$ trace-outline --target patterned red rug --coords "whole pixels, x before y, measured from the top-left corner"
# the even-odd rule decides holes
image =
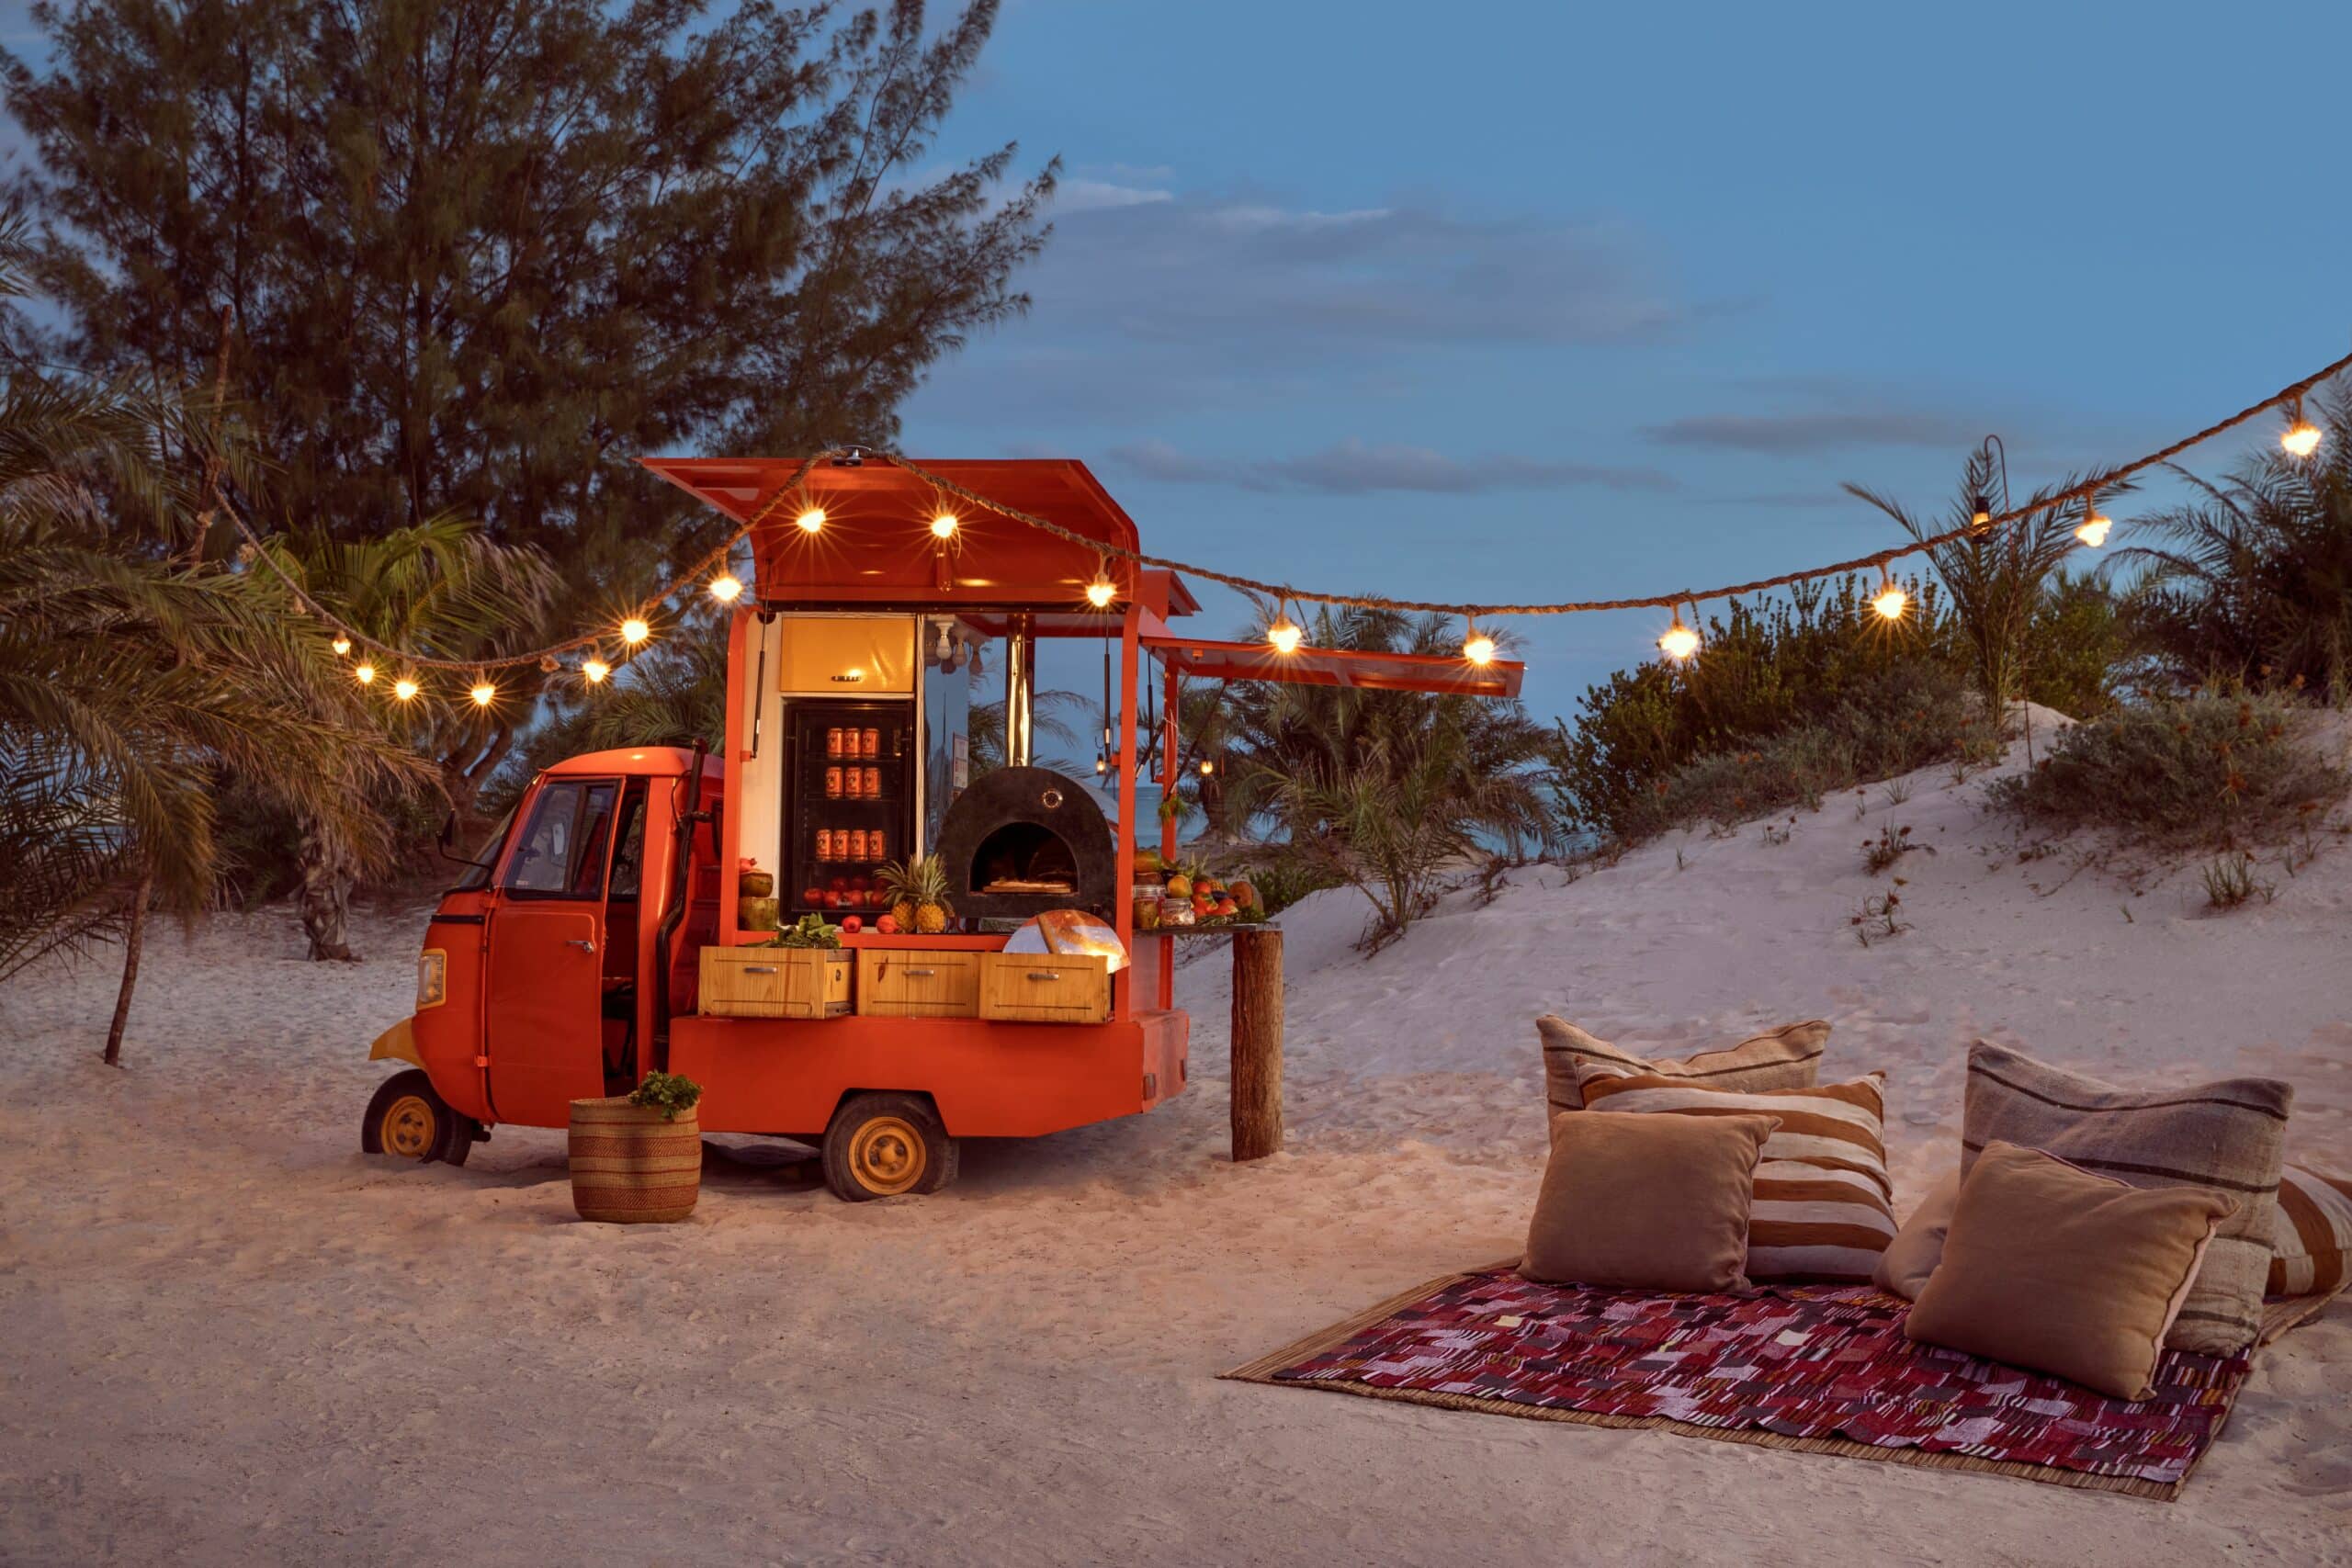
[[[1700,1437],[1906,1463],[1962,1468],[2164,1500],[2175,1497],[2220,1430],[2250,1369],[2250,1352],[2228,1357],[2166,1351],[2154,1372],[2155,1394],[2139,1403],[2109,1399],[2076,1385],[1905,1339],[1905,1302],[1866,1286],[1788,1287],[1752,1296],[1652,1294],[1530,1283],[1507,1266],[1442,1277],[1227,1374],[1230,1378],[1598,1426],[1663,1428]]]

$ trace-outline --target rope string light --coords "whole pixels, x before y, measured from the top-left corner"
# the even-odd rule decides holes
[[[2131,462],[2110,468],[2035,503],[1994,513],[1981,497],[1962,525],[1857,557],[1740,582],[1645,596],[1526,604],[1440,602],[1304,590],[1120,546],[993,500],[893,451],[863,445],[834,446],[803,459],[752,516],[718,546],[677,572],[668,586],[622,619],[616,636],[631,648],[647,641],[654,612],[725,564],[738,546],[796,498],[802,502],[795,524],[812,536],[825,527],[826,514],[801,491],[801,485],[820,462],[868,456],[888,462],[971,506],[1096,552],[1099,558],[1178,572],[1283,604],[1310,603],[1368,609],[1459,615],[1466,620],[1665,608],[1674,613],[1680,631],[1679,607],[1701,601],[1752,594],[1818,579],[1878,570],[1883,579],[1894,562],[2081,502],[2094,519],[2098,493],[2278,407],[2289,408],[2290,429],[2281,445],[2300,457],[2317,448],[2317,432],[2301,415],[2303,395],[2352,365],[2349,353],[2243,409]],[[215,478],[210,493],[242,536],[302,608],[356,648],[387,657],[413,669],[459,671],[477,676],[587,651],[582,672],[594,684],[611,671],[597,654],[616,631],[588,632],[545,647],[508,655],[458,660],[420,654],[371,637],[320,603],[279,564]],[[726,601],[725,582],[741,586],[729,572],[709,585]],[[354,672],[364,684],[374,676],[373,663],[363,660]],[[1279,629],[1293,634],[1295,625],[1284,617]],[[1107,584],[1107,569],[1094,581]]]

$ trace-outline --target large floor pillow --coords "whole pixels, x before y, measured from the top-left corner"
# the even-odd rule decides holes
[[[2352,1277],[2352,1177],[2334,1175],[2299,1165],[2282,1168],[2267,1292],[2271,1296],[2331,1295],[2342,1290]]]
[[[1963,1100],[1962,1174],[1986,1145],[1996,1140],[2046,1151],[2077,1166],[2140,1187],[2196,1186],[2224,1193],[2240,1205],[2219,1229],[2165,1339],[2170,1348],[2204,1353],[2232,1354],[2256,1340],[2271,1259],[2285,1130],[2292,1099],[2291,1085],[2245,1077],[2165,1089],[2129,1090],[2033,1059],[2009,1048],[1980,1041],[1971,1050]]]
[[[1597,1113],[1644,1112],[1709,1115],[1770,1115],[1781,1122],[1764,1144],[1755,1173],[1747,1271],[1750,1280],[1870,1283],[1885,1247],[1896,1233],[1883,1143],[1883,1075],[1874,1073],[1846,1083],[1743,1092],[1653,1075],[1591,1078],[1585,1085],[1586,1111]]]
[[[1591,1077],[1648,1076],[1701,1081],[1716,1087],[1742,1090],[1760,1090],[1811,1086],[1830,1032],[1829,1024],[1819,1020],[1788,1025],[1727,1046],[1679,1059],[1645,1059],[1599,1038],[1556,1016],[1544,1014],[1536,1021],[1544,1064],[1549,1113],[1584,1108],[1583,1082]]]

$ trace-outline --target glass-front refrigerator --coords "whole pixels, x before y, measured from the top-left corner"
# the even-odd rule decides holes
[[[913,851],[916,771],[922,759],[913,702],[864,702],[810,699],[787,702],[785,723],[790,749],[785,843],[788,875],[779,892],[793,915],[816,911],[833,922],[851,913],[873,919],[889,908],[877,885],[883,863],[906,859]]]

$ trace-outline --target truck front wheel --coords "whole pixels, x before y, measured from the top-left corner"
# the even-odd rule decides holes
[[[379,1088],[368,1104],[362,1125],[362,1152],[429,1162],[437,1161],[463,1166],[475,1141],[476,1122],[454,1111],[439,1096],[424,1070],[411,1067],[394,1075]]]
[[[858,1201],[907,1193],[931,1194],[939,1191],[954,1180],[959,1161],[956,1142],[945,1134],[933,1109],[923,1099],[902,1093],[867,1093],[852,1097],[838,1110],[821,1142],[822,1162],[828,1186],[839,1199]]]

